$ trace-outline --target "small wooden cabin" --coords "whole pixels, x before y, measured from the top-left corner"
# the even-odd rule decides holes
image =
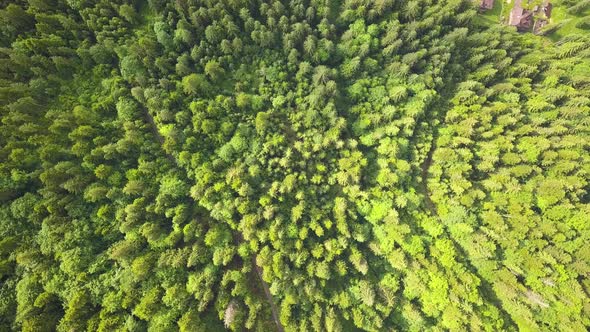
[[[550,2],[546,1],[545,1],[543,5],[541,6],[541,10],[543,11],[546,18],[549,19],[551,16],[551,14],[553,6]]]
[[[510,14],[509,25],[517,27],[518,30],[521,31],[530,29],[533,25],[533,16],[534,12],[530,10],[524,9],[522,6],[522,0],[515,0],[514,5]]]

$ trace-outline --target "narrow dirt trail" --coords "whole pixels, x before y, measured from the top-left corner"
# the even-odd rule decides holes
[[[270,291],[268,284],[264,280],[262,276],[262,268],[256,264],[256,260],[257,256],[255,254],[252,259],[252,263],[255,269],[257,275],[263,288],[266,298],[270,305],[273,318],[277,327],[277,331],[284,332],[284,329],[280,321],[278,310],[275,304]]]
[[[278,332],[284,332],[284,328],[281,323],[278,309],[275,303],[271,293],[267,282],[263,278],[263,271],[261,267],[257,265],[257,256],[255,253],[252,258],[251,262],[253,269],[256,274],[262,288],[267,301],[270,305],[272,317],[275,324]],[[245,241],[241,233],[237,232],[234,236],[234,242],[238,245]]]

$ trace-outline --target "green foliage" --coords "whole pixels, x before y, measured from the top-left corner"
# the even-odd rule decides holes
[[[587,36],[569,36],[552,46],[502,27],[485,30],[472,20],[475,13],[469,1],[418,0],[408,1],[159,1],[97,1],[30,0],[1,5],[0,172],[0,330],[45,331],[257,331],[448,330],[452,331],[587,330],[590,326],[587,277],[590,273],[589,185],[590,41]],[[570,10],[582,10],[586,2],[569,2]]]
[[[206,78],[202,75],[194,73],[186,76],[182,79],[182,84],[184,91],[186,94],[198,96],[199,95],[206,95],[210,91],[211,87]],[[213,76],[209,72],[208,75]]]

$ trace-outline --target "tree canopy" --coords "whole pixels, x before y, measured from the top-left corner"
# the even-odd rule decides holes
[[[395,331],[541,331],[546,330],[585,331],[590,324],[590,34],[570,34],[553,43],[543,37],[518,34],[513,27],[482,25],[471,0],[349,0],[239,1],[17,0],[0,2],[0,331]]]

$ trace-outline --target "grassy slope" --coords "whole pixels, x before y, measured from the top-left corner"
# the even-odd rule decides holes
[[[572,15],[567,12],[567,7],[562,4],[564,0],[553,0],[554,7],[552,12],[551,23],[556,24],[563,22],[563,26],[553,33],[547,36],[553,41],[556,41],[560,39],[565,36],[573,34],[586,34],[590,33],[590,30],[584,30],[576,28],[576,24],[582,20],[582,18],[587,17],[590,13],[590,9],[576,15]]]
[[[484,12],[477,16],[479,21],[484,24],[490,26],[498,23],[501,21],[503,14],[504,1],[496,0],[492,9]]]

